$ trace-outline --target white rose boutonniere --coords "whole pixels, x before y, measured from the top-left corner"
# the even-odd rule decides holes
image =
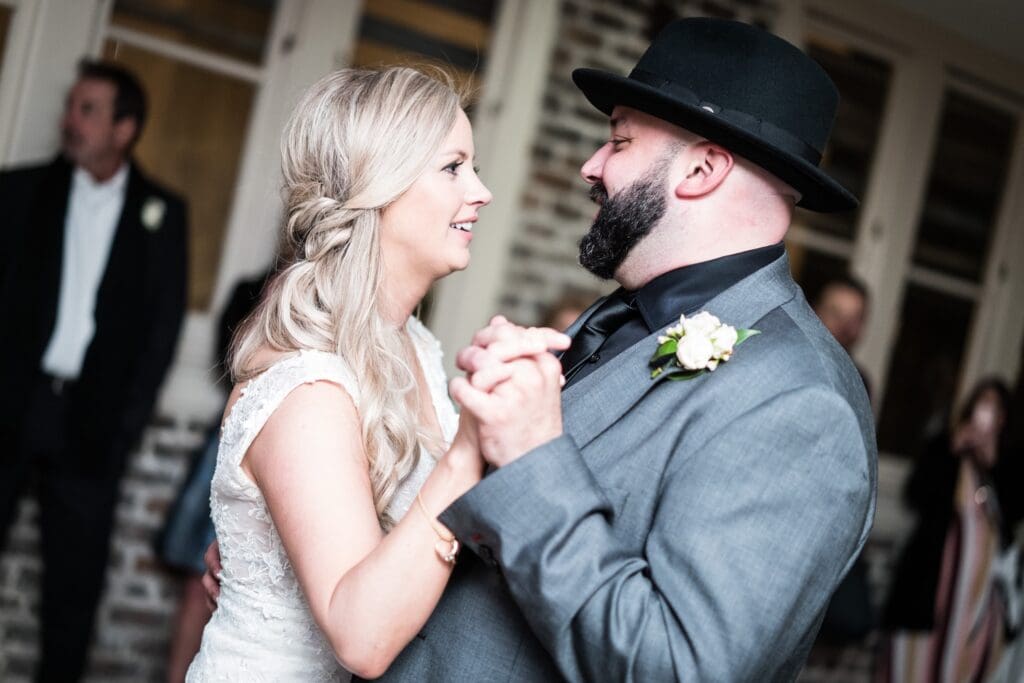
[[[679,324],[667,328],[664,335],[658,337],[659,347],[650,361],[652,369],[651,378],[655,379],[663,375],[669,379],[678,380],[692,379],[706,372],[714,371],[720,363],[728,361],[732,357],[735,347],[760,331],[751,329],[740,329],[724,324],[712,314],[702,311],[690,317],[680,316]]]
[[[161,227],[166,209],[166,203],[161,199],[157,197],[149,197],[145,202],[142,208],[140,216],[141,221],[145,228],[150,231],[156,231]]]

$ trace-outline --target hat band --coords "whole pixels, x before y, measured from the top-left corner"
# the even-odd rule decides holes
[[[680,102],[699,108],[712,115],[754,135],[778,149],[800,158],[817,167],[821,160],[821,153],[813,147],[791,133],[769,122],[741,111],[725,109],[713,103],[704,101],[694,92],[688,88],[663,76],[638,68],[631,72],[629,78],[662,91]]]

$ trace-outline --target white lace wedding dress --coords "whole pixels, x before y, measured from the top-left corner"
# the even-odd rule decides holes
[[[304,351],[282,359],[250,381],[223,423],[217,466],[212,480],[211,511],[219,543],[223,567],[218,607],[204,631],[201,648],[186,676],[189,683],[212,681],[346,681],[350,677],[337,662],[330,647],[314,621],[259,489],[240,468],[244,455],[266,421],[291,391],[302,384],[325,379],[346,388],[358,408],[360,395],[353,374],[340,357],[325,352]],[[457,417],[448,396],[439,343],[419,321],[411,317],[406,325],[428,384],[434,407],[446,444],[451,442],[457,427]],[[415,469],[401,485],[388,510],[393,519],[402,519],[436,461],[424,450]]]

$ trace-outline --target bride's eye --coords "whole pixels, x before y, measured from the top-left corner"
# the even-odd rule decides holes
[[[461,161],[455,161],[443,167],[443,171],[448,173],[454,176],[458,174],[458,168],[465,162]]]

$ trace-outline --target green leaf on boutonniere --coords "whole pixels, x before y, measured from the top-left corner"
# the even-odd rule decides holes
[[[678,340],[674,339],[669,339],[661,344],[658,348],[651,360],[653,361],[666,356],[670,356],[675,354],[678,346]]]
[[[737,340],[735,344],[737,346],[742,343],[746,340],[753,336],[760,334],[760,331],[755,329],[737,329]]]
[[[680,369],[680,370],[673,372],[670,371],[666,376],[667,379],[674,381],[684,381],[693,379],[708,372],[706,369],[689,371]]]
[[[649,365],[652,369],[651,379],[655,378],[661,374],[666,368],[665,367],[674,359],[678,344],[678,340],[671,338],[660,344],[655,353],[649,361]]]

